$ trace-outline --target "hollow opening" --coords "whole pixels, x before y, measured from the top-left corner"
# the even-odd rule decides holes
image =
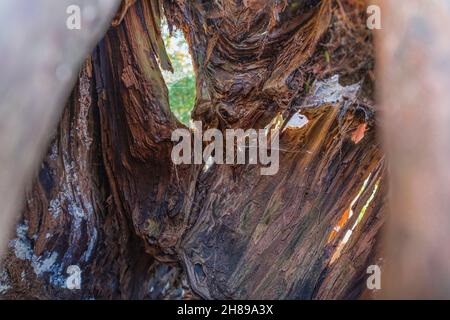
[[[287,129],[298,129],[302,128],[306,125],[308,124],[309,120],[307,117],[299,112],[298,112],[294,114],[287,123],[283,131]]]
[[[196,95],[196,81],[192,58],[190,53],[188,44],[182,31],[178,29],[174,29],[171,34],[167,22],[163,20],[161,29],[162,35],[166,48],[168,54],[171,60],[174,72],[166,71],[162,71],[163,76],[168,88],[170,108],[180,122],[188,126],[191,119],[191,113],[195,103]]]

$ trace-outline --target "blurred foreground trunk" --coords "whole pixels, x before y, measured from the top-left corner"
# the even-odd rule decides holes
[[[373,51],[370,32],[365,27],[365,5],[363,1],[294,0],[290,1],[141,1],[125,1],[115,23],[84,64],[34,185],[29,192],[22,219],[10,244],[1,278],[4,297],[71,298],[285,298],[312,299],[360,298],[365,290],[367,266],[380,263],[378,239],[384,216],[385,188],[383,155],[377,142],[373,96]],[[163,7],[169,24],[182,29],[189,43],[197,78],[197,101],[192,114],[194,119],[202,121],[204,128],[262,128],[284,122],[280,142],[280,170],[275,176],[260,176],[260,167],[253,165],[174,166],[170,157],[172,148],[171,133],[181,125],[170,111],[165,84],[159,68],[172,69],[159,33]],[[81,271],[81,290],[72,290],[66,287],[72,265]]]
[[[447,245],[450,240],[450,196],[450,173],[448,169],[450,161],[450,58],[450,39],[448,35],[448,26],[450,19],[450,1],[428,1],[414,0],[398,9],[397,1],[382,1],[383,23],[383,32],[379,40],[379,81],[381,88],[383,135],[388,159],[392,201],[388,237],[388,275],[385,279],[384,286],[387,298],[450,298],[450,249]]]

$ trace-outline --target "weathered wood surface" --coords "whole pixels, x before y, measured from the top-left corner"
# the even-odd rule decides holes
[[[0,54],[2,67],[0,78],[0,250],[3,254],[8,239],[11,235],[9,228],[17,221],[16,217],[23,206],[24,191],[38,167],[49,140],[49,136],[55,127],[71,89],[76,80],[79,67],[107,28],[119,4],[119,0],[107,1],[73,0],[42,0],[38,1],[16,0],[5,0],[0,3],[0,23],[3,31],[0,36]],[[65,10],[71,5],[77,5],[90,11],[82,15],[82,30],[69,30],[66,26],[66,20],[69,16]]]
[[[366,266],[378,262],[378,232],[383,222],[386,191],[383,156],[376,138],[375,110],[373,100],[373,51],[370,32],[365,28],[365,3],[352,1],[189,1],[142,1],[124,3],[115,24],[85,63],[32,191],[28,195],[27,205],[6,259],[5,276],[9,282],[5,297],[160,298],[358,298],[364,290]],[[262,128],[281,115],[286,121],[298,111],[309,119],[304,127],[286,127],[280,138],[280,172],[274,176],[262,177],[257,166],[235,166],[215,165],[207,170],[202,166],[174,166],[170,158],[172,130],[180,126],[170,110],[160,67],[171,68],[158,32],[163,7],[170,24],[181,28],[187,37],[193,57],[197,79],[197,101],[192,118],[203,121],[204,128]],[[65,289],[66,270],[69,265],[78,265],[82,271],[82,291]],[[344,246],[344,235],[355,225],[352,236]]]

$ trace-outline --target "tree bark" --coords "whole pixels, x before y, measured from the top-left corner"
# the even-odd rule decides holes
[[[2,73],[0,79],[0,147],[2,151],[0,155],[0,256],[5,250],[7,240],[11,236],[9,227],[18,221],[15,217],[22,207],[24,188],[30,184],[30,177],[35,174],[49,140],[50,129],[55,127],[71,89],[76,80],[76,74],[85,57],[95,45],[105,31],[119,4],[119,0],[94,3],[88,0],[62,1],[43,0],[39,1],[10,0],[2,2],[0,9],[1,13],[0,22],[3,30],[9,30],[0,36],[0,46],[2,53]],[[90,9],[91,19],[82,18],[80,30],[69,30],[66,26],[66,9],[71,5]]]
[[[386,194],[383,154],[377,141],[373,92],[373,53],[371,34],[365,27],[365,4],[357,1],[244,1],[226,0],[214,2],[172,0],[160,1],[140,1],[124,3],[115,23],[84,64],[38,176],[27,197],[27,205],[4,264],[5,276],[10,283],[5,297],[68,298],[215,298],[328,299],[370,297],[364,287],[367,265],[380,263],[379,232],[384,220]],[[170,25],[182,29],[189,43],[197,79],[197,97],[192,116],[203,123],[203,128],[263,128],[282,116],[284,123],[280,139],[280,170],[275,176],[261,176],[258,165],[175,166],[171,160],[171,131],[182,126],[170,111],[166,87],[159,68],[171,69],[159,30],[163,9]],[[67,267],[76,264],[82,271],[82,290],[66,289]],[[309,119],[305,126],[290,126],[288,120],[298,113]]]

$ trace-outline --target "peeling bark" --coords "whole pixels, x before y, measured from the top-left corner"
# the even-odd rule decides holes
[[[372,99],[373,59],[370,33],[364,27],[364,3],[350,1],[180,1],[150,1],[125,1],[117,16],[116,27],[112,27],[83,67],[49,152],[27,201],[27,207],[6,261],[5,269],[12,282],[6,296],[50,298],[231,298],[314,299],[360,298],[364,293],[366,266],[377,262],[379,231],[384,221],[385,187],[383,154],[376,139],[375,107]],[[162,8],[170,24],[182,29],[189,43],[197,78],[197,99],[192,118],[202,121],[204,128],[264,128],[276,118],[285,119],[280,141],[280,170],[275,176],[260,176],[258,165],[173,166],[170,158],[172,130],[182,126],[171,113],[160,68],[171,69],[161,40],[159,27]],[[67,290],[63,282],[68,265],[77,265],[82,269],[83,283],[81,291]],[[303,125],[289,125],[290,117],[301,114],[309,120]],[[357,224],[348,243],[343,243],[346,232]],[[28,255],[20,256],[16,249],[25,243]]]

